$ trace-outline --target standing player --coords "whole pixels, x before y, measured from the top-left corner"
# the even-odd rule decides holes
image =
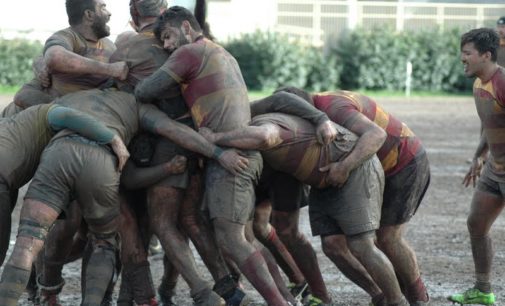
[[[476,77],[473,87],[473,91],[477,112],[481,121],[482,129],[480,141],[473,158],[472,164],[463,181],[465,186],[472,184],[477,186],[472,199],[471,208],[467,221],[475,269],[475,282],[474,287],[460,294],[455,294],[447,297],[451,301],[463,304],[476,304],[489,305],[494,304],[495,300],[491,285],[491,276],[492,262],[494,254],[492,242],[489,232],[494,222],[504,208],[505,164],[505,143],[503,122],[505,121],[505,68],[501,67],[496,63],[499,44],[499,37],[493,29],[481,28],[472,30],[462,35],[461,40],[461,60],[464,65],[464,74],[468,77]],[[483,160],[489,150],[489,154],[483,167]]]

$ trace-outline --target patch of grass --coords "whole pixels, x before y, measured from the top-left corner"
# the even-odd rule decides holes
[[[472,92],[458,92],[454,93],[438,91],[411,91],[410,97],[472,97]],[[405,97],[405,91],[379,90],[375,90],[357,89],[354,90],[350,90],[372,97],[399,97],[397,98]],[[251,90],[253,91],[249,91],[249,97],[251,101],[263,98],[271,94],[274,90],[267,90],[257,91]]]
[[[413,91],[410,93],[410,97],[459,97],[472,96],[472,92],[457,92],[453,93],[440,91]],[[371,97],[406,97],[405,91],[378,90],[377,90],[355,90],[355,91]]]
[[[0,85],[0,94],[5,95],[13,95],[18,91],[20,87],[18,86],[8,86]]]

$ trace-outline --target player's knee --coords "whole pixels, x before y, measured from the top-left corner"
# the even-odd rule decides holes
[[[375,235],[374,231],[370,231],[362,233],[356,235],[348,236],[346,238],[349,249],[354,256],[358,258],[361,258],[372,251],[375,247],[374,243],[374,239]]]
[[[327,236],[322,238],[322,249],[325,255],[331,258],[341,258],[345,257],[345,254],[349,252],[349,248],[347,246],[347,242],[344,235],[333,235]]]

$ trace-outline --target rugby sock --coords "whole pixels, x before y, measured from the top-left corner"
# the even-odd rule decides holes
[[[14,306],[18,305],[18,300],[21,295],[24,291],[30,277],[31,271],[16,267],[12,265],[6,264],[3,271],[0,282],[0,305],[5,306]]]
[[[240,265],[240,269],[244,275],[255,288],[262,296],[266,300],[269,305],[282,306],[288,306],[287,302],[284,299],[278,290],[272,279],[269,274],[265,261],[260,252],[261,251],[255,251],[244,261]]]
[[[490,275],[493,257],[494,253],[491,238],[487,235],[485,236],[477,236],[471,237],[472,254],[473,254],[475,269],[475,275],[476,279],[475,288],[479,289],[481,292],[490,293],[491,291],[490,279]]]
[[[294,302],[294,298],[290,292],[287,288],[281,275],[277,264],[273,256],[265,247],[261,247],[260,251],[267,264],[268,269],[271,275],[279,290],[286,300],[291,301],[289,302]]]
[[[116,261],[115,250],[113,247],[105,246],[99,246],[94,248],[87,264],[85,275],[85,280],[86,284],[83,299],[82,306],[95,305],[100,305],[107,289],[115,273]]]
[[[425,285],[422,280],[419,276],[413,283],[409,284],[406,288],[406,294],[407,298],[410,303],[415,303],[416,301],[420,301],[427,302],[429,299]]]
[[[302,233],[298,233],[294,243],[290,247],[290,251],[293,258],[302,272],[310,288],[311,294],[326,303],[328,303],[331,299],[328,294],[326,286],[323,280],[319,265],[318,266],[317,256],[309,241],[305,237]]]
[[[282,270],[286,275],[291,283],[298,284],[304,283],[305,279],[288,250],[278,236],[277,236],[275,228],[271,227],[271,230],[269,234],[266,239],[258,238],[261,242],[271,253],[274,257],[277,263]]]

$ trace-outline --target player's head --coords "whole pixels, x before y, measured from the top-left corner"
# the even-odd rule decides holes
[[[66,8],[69,24],[73,26],[81,25],[84,21],[88,21],[91,25],[93,32],[99,39],[110,35],[110,28],[106,25],[110,19],[111,13],[107,10],[105,2],[102,0],[66,0]]]
[[[461,59],[465,67],[465,75],[471,77],[479,75],[489,62],[496,62],[497,58],[497,50],[499,46],[499,38],[497,33],[493,29],[487,28],[480,28],[478,29],[474,29],[462,35],[460,47],[461,47]]]
[[[313,104],[313,101],[311,95],[306,91],[300,88],[292,86],[280,86],[282,87],[278,87],[274,92],[274,94],[280,92],[286,92],[297,95],[298,96],[302,98],[311,104]]]
[[[156,37],[162,41],[166,50],[173,51],[183,45],[187,44],[193,41],[192,33],[201,33],[201,28],[194,15],[186,8],[179,6],[172,6],[158,17],[154,30]]]
[[[505,39],[505,16],[501,16],[497,21],[496,29],[501,39]]]
[[[129,3],[131,17],[135,25],[139,26],[139,19],[147,17],[157,17],[166,10],[168,6],[166,0],[130,0],[130,5]]]

